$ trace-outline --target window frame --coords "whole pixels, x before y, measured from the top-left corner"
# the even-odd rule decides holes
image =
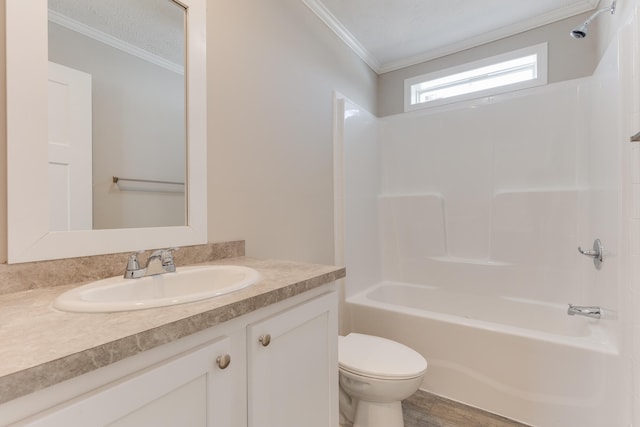
[[[538,86],[546,85],[548,81],[548,43],[543,43],[512,51],[475,61],[413,77],[404,80],[404,111],[408,112],[474,99],[505,93]],[[537,77],[533,79],[476,91],[435,100],[412,104],[412,86],[422,83],[504,62],[521,58],[533,55],[537,55],[536,69]]]

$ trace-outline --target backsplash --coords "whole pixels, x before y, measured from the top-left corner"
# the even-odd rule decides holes
[[[130,252],[73,258],[66,259],[15,264],[0,264],[0,294],[4,294],[50,287],[67,285],[106,278],[123,274]],[[182,247],[175,252],[174,259],[176,266],[196,264],[221,259],[244,256],[245,252],[245,241],[232,241],[231,242],[213,243]],[[148,253],[140,258],[143,263]]]

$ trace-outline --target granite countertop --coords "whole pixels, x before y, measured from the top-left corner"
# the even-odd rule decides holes
[[[263,275],[257,284],[239,291],[207,300],[168,307],[113,313],[69,313],[52,309],[52,302],[60,293],[84,283],[77,283],[72,286],[59,286],[0,295],[0,404],[110,364],[122,359],[216,325],[344,277],[346,269],[339,267],[295,262],[237,257],[208,262],[204,264],[231,264],[253,267]]]

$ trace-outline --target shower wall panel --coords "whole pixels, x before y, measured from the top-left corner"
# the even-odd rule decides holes
[[[419,112],[388,117],[381,120],[382,172],[380,207],[383,271],[384,279],[494,292],[526,298],[563,302],[581,291],[575,265],[582,261],[576,254],[578,229],[584,226],[579,218],[580,194],[585,191],[584,183],[578,180],[579,171],[584,170],[586,122],[580,89],[588,83],[588,79],[580,79]]]
[[[336,180],[343,183],[343,210],[344,238],[346,243],[344,247],[344,260],[336,260],[340,264],[348,265],[349,270],[349,285],[346,291],[347,296],[360,291],[379,281],[381,277],[380,245],[378,227],[378,196],[380,189],[380,169],[379,126],[378,119],[370,113],[347,99],[339,98],[338,102],[343,104],[343,113],[344,119],[335,144],[338,158],[342,158],[341,172],[343,177]],[[342,120],[336,117],[338,123]]]

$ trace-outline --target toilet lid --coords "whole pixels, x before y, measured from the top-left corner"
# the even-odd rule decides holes
[[[416,351],[402,344],[384,338],[360,334],[352,333],[343,337],[339,337],[339,367],[355,374],[373,378],[392,379],[402,379],[415,378],[424,374],[427,367],[427,361]]]

